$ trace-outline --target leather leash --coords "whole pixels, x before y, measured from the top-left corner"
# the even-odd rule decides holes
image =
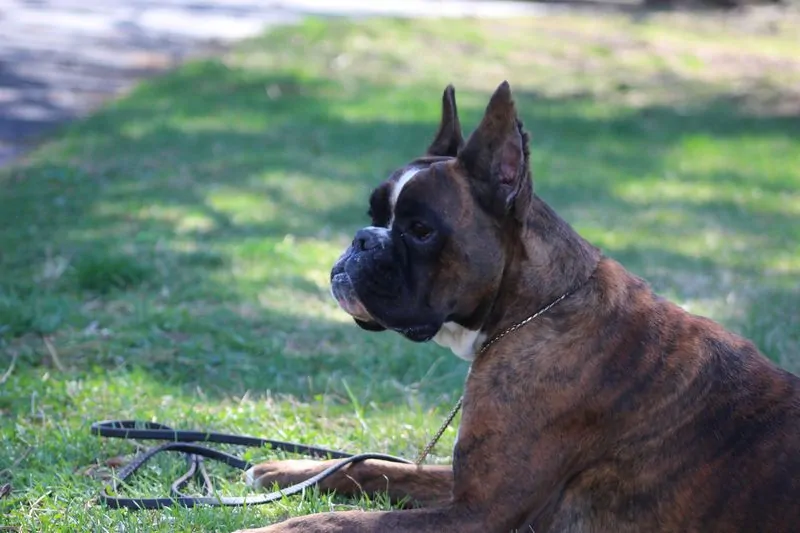
[[[112,481],[105,486],[98,496],[99,500],[109,508],[146,509],[158,509],[175,506],[192,507],[200,505],[215,506],[237,506],[267,504],[298,493],[314,485],[350,464],[368,459],[377,459],[394,462],[412,464],[408,460],[390,455],[375,453],[351,454],[319,447],[254,437],[211,432],[177,430],[158,423],[121,420],[92,423],[91,433],[100,436],[114,438],[169,441],[139,453],[128,465],[118,471]],[[205,467],[205,459],[214,460],[243,471],[252,468],[252,464],[233,455],[194,443],[199,442],[221,443],[252,447],[269,447],[273,449],[323,459],[343,459],[316,475],[292,486],[265,494],[237,497],[217,495]],[[184,454],[187,464],[187,471],[172,483],[169,497],[123,497],[118,495],[122,486],[128,483],[131,477],[151,459],[162,452],[179,452]],[[194,478],[202,482],[205,494],[201,496],[183,494],[182,490]]]

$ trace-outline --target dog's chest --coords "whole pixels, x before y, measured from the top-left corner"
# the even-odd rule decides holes
[[[446,322],[439,330],[432,340],[441,346],[446,348],[450,348],[453,353],[460,358],[469,361],[473,360],[478,349],[486,339],[486,335],[478,331],[468,329],[454,322]]]

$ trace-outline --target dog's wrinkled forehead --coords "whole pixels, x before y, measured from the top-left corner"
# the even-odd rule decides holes
[[[376,226],[391,228],[395,218],[397,207],[403,193],[414,180],[418,180],[424,176],[429,178],[433,166],[437,163],[454,161],[454,158],[446,157],[425,157],[417,159],[395,171],[378,187],[374,190],[370,198],[370,205],[369,214]],[[439,175],[445,173],[445,169],[440,169]]]

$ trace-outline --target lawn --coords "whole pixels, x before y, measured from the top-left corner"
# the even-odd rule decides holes
[[[177,509],[142,512],[111,511],[91,503],[112,458],[134,452],[134,444],[89,436],[92,421],[113,418],[153,420],[181,428],[236,432],[358,451],[380,451],[414,458],[459,395],[468,366],[443,349],[357,329],[328,295],[328,270],[355,230],[366,223],[367,193],[394,168],[422,152],[437,126],[441,89],[454,82],[465,128],[474,127],[493,87],[508,78],[531,136],[536,190],[585,236],[688,310],[709,316],[753,339],[767,355],[789,369],[800,370],[800,54],[795,20],[751,21],[696,15],[638,17],[565,14],[513,21],[310,21],[245,42],[223,57],[195,62],[141,85],[130,94],[69,127],[0,176],[0,480],[12,493],[0,499],[0,525],[23,531],[226,531],[329,508],[383,507],[387,504],[310,494],[269,506],[245,509]],[[162,459],[129,493],[164,495],[181,461]],[[246,493],[238,473],[215,468],[220,493]],[[449,428],[430,461],[447,462],[456,430]],[[269,450],[248,450],[249,459],[275,457]]]

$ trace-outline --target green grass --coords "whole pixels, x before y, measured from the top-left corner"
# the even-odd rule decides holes
[[[455,82],[464,125],[470,129],[477,121],[493,87],[509,78],[531,135],[536,190],[596,245],[651,281],[659,292],[752,338],[766,354],[788,368],[800,370],[800,94],[800,47],[789,25],[762,29],[698,15],[627,18],[563,15],[526,20],[479,22],[312,21],[246,42],[221,59],[196,62],[149,82],[43,145],[19,165],[0,172],[0,375],[15,360],[0,389],[0,484],[11,483],[13,493],[0,501],[0,524],[26,531],[223,531],[323,509],[387,504],[312,495],[261,508],[175,510],[129,513],[87,504],[100,484],[105,459],[133,452],[132,444],[89,436],[90,422],[111,417],[155,420],[178,427],[238,432],[359,451],[373,450],[414,457],[459,395],[467,366],[439,347],[409,343],[394,335],[361,332],[328,296],[329,267],[365,218],[369,189],[426,146],[437,124],[441,89]],[[135,494],[164,494],[180,460],[164,458],[131,491]],[[232,495],[246,492],[236,472],[218,471],[218,490]],[[433,460],[446,462],[456,430],[447,430]],[[249,458],[276,457],[266,450],[249,450]]]

